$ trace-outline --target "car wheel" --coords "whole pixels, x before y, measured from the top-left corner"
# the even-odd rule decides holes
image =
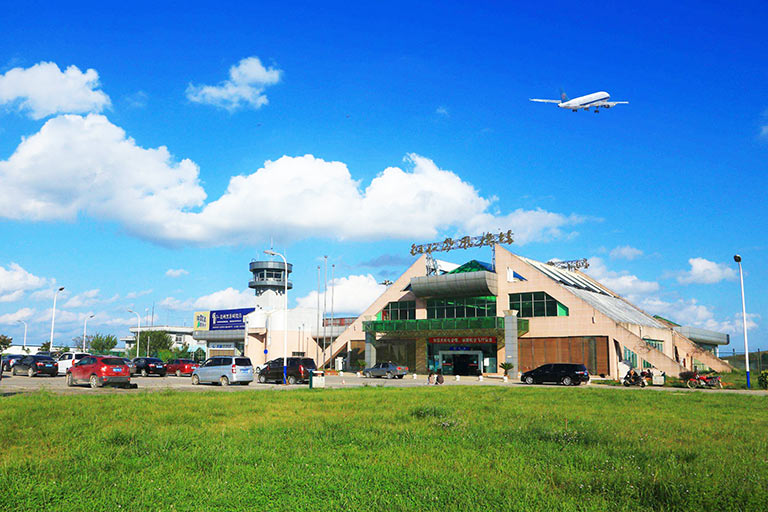
[[[182,375],[181,371],[180,370],[176,370],[175,374],[177,377],[181,377]]]
[[[532,376],[528,376],[526,377],[525,378],[525,383],[530,385],[534,384],[534,379]]]
[[[74,385],[74,381],[73,377],[71,373],[67,373],[66,378],[66,385],[69,387],[73,387]]]
[[[95,375],[91,375],[89,379],[90,388],[95,389],[101,386],[100,385],[100,384],[97,376]]]
[[[389,372],[389,370],[386,374],[386,378],[388,379],[392,379],[393,377],[393,376],[392,372]]]
[[[697,387],[697,383],[695,379],[689,379],[686,384],[688,388],[693,389]]]
[[[263,383],[262,384],[267,382],[266,377],[264,374],[259,374],[258,379],[259,383]]]
[[[141,376],[143,377],[147,377],[148,375],[148,373],[146,369],[142,369],[141,372]]]
[[[221,386],[227,386],[230,384],[229,380],[226,376],[222,376],[219,381]]]
[[[564,378],[563,376],[561,383],[566,386],[569,386],[573,384],[573,381],[571,377],[569,376],[565,376]]]
[[[16,367],[13,367],[11,372],[13,376],[18,376]]]
[[[289,385],[293,385],[297,383],[297,380],[295,376],[288,376],[287,378],[287,382]]]
[[[33,377],[35,376],[35,372],[34,372],[33,368],[29,368],[27,373],[28,377]]]
[[[719,389],[723,389],[723,385],[721,381],[717,381],[716,387]]]
[[[372,378],[372,376],[370,372],[365,372],[364,377],[368,378]]]
[[[191,379],[192,385],[199,385],[200,381],[199,376],[195,374],[195,375],[192,376],[192,381]]]

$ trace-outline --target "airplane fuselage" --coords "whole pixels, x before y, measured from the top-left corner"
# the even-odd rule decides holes
[[[591,104],[609,100],[610,96],[607,92],[603,91],[602,91],[575,98],[559,103],[557,106],[561,108],[576,110],[586,108],[588,108]]]

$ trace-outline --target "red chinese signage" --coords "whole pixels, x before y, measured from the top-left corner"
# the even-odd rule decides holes
[[[438,344],[473,344],[492,343],[496,343],[496,337],[484,336],[486,337],[481,336],[477,337],[429,337],[429,343]]]

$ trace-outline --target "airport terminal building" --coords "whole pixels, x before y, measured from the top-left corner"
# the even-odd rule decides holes
[[[324,354],[327,358],[342,355],[356,368],[355,359],[364,359],[368,366],[380,361],[395,361],[418,373],[441,369],[445,374],[472,375],[501,373],[500,363],[512,363],[515,372],[523,372],[545,363],[560,362],[583,363],[592,375],[619,377],[620,363],[637,368],[654,368],[673,376],[696,366],[727,372],[731,368],[716,356],[715,346],[729,342],[726,334],[684,327],[646,313],[586,274],[516,255],[495,244],[493,262],[489,264],[473,260],[460,266],[450,265],[428,268],[428,255],[423,255],[409,268],[356,320],[337,338],[335,352]]]

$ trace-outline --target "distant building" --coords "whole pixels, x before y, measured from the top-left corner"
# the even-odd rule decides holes
[[[141,332],[153,332],[163,331],[169,334],[172,340],[172,349],[178,349],[182,348],[184,344],[188,345],[190,352],[194,352],[199,349],[206,350],[205,343],[201,343],[193,338],[193,327],[161,325],[156,326],[142,326],[140,329]],[[121,338],[127,349],[132,349],[136,342],[137,327],[132,327],[128,330],[132,333],[132,336]]]

